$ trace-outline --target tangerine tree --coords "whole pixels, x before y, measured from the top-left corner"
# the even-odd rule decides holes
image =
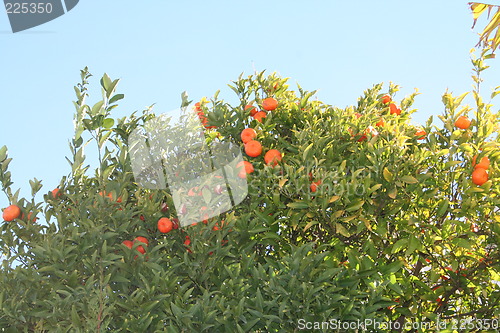
[[[219,93],[192,106],[183,94],[182,109],[199,115],[206,143],[227,142],[239,144],[245,161],[237,165],[236,176],[247,180],[248,194],[243,201],[217,217],[200,218],[200,222],[183,227],[179,221],[187,212],[186,206],[177,206],[171,189],[146,189],[137,184],[131,164],[130,135],[158,116],[151,108],[120,118],[114,117],[123,95],[116,92],[118,82],[105,74],[100,81],[103,97],[92,105],[87,102],[91,76],[87,69],[81,71],[81,82],[75,86],[75,135],[70,141],[70,173],[62,178],[58,188],[44,194],[42,202],[35,200],[43,185],[36,179],[30,181],[32,196],[24,199],[12,187],[7,148],[0,149],[0,183],[9,203],[0,226],[0,245],[3,261],[0,277],[0,327],[6,332],[92,331],[171,332],[265,332],[298,331],[304,328],[334,328],[335,324],[365,320],[400,323],[400,331],[408,321],[432,324],[441,319],[451,327],[454,319],[498,319],[500,298],[499,285],[499,157],[498,116],[478,92],[486,51],[472,60],[474,71],[473,106],[464,105],[465,94],[456,97],[447,92],[443,96],[442,126],[434,125],[432,116],[423,127],[410,124],[415,93],[397,100],[398,86],[377,84],[363,92],[356,105],[341,109],[314,99],[315,92],[290,88],[286,79],[262,73],[239,78],[230,85],[240,101],[234,106],[219,98]],[[185,196],[202,200],[201,217],[222,192],[221,187],[190,188]],[[84,152],[86,146],[97,148],[99,165],[92,171]]]

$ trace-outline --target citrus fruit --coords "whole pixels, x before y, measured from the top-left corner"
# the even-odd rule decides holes
[[[247,142],[252,140],[256,138],[257,134],[257,132],[252,128],[245,128],[241,133],[241,138],[243,142],[243,143],[247,143]]]
[[[425,138],[427,134],[425,130],[420,130],[416,131],[415,135],[417,138],[417,140],[421,140],[425,139]]]
[[[254,172],[254,168],[252,164],[250,162],[246,161],[243,161],[239,163],[238,162],[237,167],[238,169],[242,168],[241,169],[238,174],[239,177],[242,178],[246,178],[247,174]]]
[[[256,107],[250,104],[249,104],[244,107],[245,112],[246,111],[249,111],[250,112],[250,116],[254,116],[258,111]]]
[[[487,170],[489,168],[490,164],[489,158],[486,156],[485,156],[481,159],[480,163],[476,164],[477,155],[473,157],[472,164],[473,165],[475,169],[480,168]]]
[[[8,222],[10,222],[19,217],[21,213],[21,209],[17,206],[15,205],[11,205],[4,209],[3,214],[3,219]]]
[[[150,245],[149,244],[149,242],[147,238],[140,236],[138,238],[137,236],[134,240],[134,242],[141,242],[147,245],[146,246]]]
[[[387,104],[391,102],[392,100],[392,99],[389,95],[384,95],[381,99],[381,101],[383,104]]]
[[[58,191],[60,191],[59,188],[55,188],[55,189],[51,191],[52,197],[55,199],[61,197],[61,193]]]
[[[262,123],[264,118],[266,118],[267,115],[266,112],[262,111],[258,111],[260,112],[255,113],[253,117],[254,117],[255,121],[256,119],[257,121]]]
[[[395,105],[397,104],[392,103],[389,105],[390,113],[390,114],[394,114],[399,115],[401,114],[401,109],[400,109]]]
[[[282,159],[282,156],[279,150],[275,149],[270,149],[272,150],[267,151],[264,157],[264,160],[267,165],[271,165],[274,166],[278,164]]]
[[[172,221],[168,218],[164,217],[159,219],[157,224],[158,226],[158,230],[162,233],[168,233],[173,229],[173,225]]]
[[[253,140],[251,140],[246,143],[245,144],[245,152],[248,156],[252,157],[256,157],[262,154],[262,146],[259,141]]]
[[[131,249],[133,246],[133,242],[129,240],[126,240],[121,243]]]
[[[278,101],[270,96],[262,101],[262,108],[267,111],[272,111],[276,109],[278,105]]]
[[[458,128],[463,129],[467,129],[469,128],[471,124],[471,120],[467,117],[463,116],[459,116],[455,122],[455,126]]]
[[[481,168],[477,168],[473,171],[472,175],[472,179],[473,183],[479,186],[483,185],[484,183],[488,181],[488,174],[485,169]]]

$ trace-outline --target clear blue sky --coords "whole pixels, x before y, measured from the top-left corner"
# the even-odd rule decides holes
[[[69,155],[68,142],[73,132],[73,85],[79,81],[79,70],[88,65],[94,76],[92,83],[96,88],[100,77],[105,71],[113,78],[122,78],[118,91],[127,95],[114,115],[122,117],[157,102],[156,113],[166,112],[180,106],[180,93],[186,89],[192,99],[209,96],[219,89],[223,99],[233,99],[234,95],[226,86],[241,73],[251,74],[255,70],[275,71],[308,90],[319,90],[318,96],[322,101],[341,107],[355,104],[364,90],[376,83],[392,81],[404,87],[397,97],[401,98],[418,88],[421,93],[414,105],[420,110],[413,120],[422,124],[428,117],[442,113],[441,96],[447,88],[457,94],[469,90],[472,84],[469,51],[477,42],[477,31],[471,31],[472,18],[466,1],[298,1],[136,1],[122,0],[82,1],[71,12],[53,21],[25,32],[12,34],[5,11],[0,11],[0,145],[7,145],[13,161],[11,165],[15,189],[22,188],[22,194],[29,195],[28,180],[36,177],[43,180],[43,193],[53,189],[70,170],[64,156]],[[499,60],[492,60],[485,89],[498,85]],[[8,201],[0,195],[0,207],[5,207]],[[89,100],[94,103],[99,97],[99,93]]]

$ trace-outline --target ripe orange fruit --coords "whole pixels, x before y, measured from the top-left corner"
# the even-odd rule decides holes
[[[476,161],[477,155],[476,155],[473,157],[472,164],[474,167],[474,169],[481,168],[486,170],[489,168],[490,164],[489,158],[486,156],[483,157],[480,162],[476,166]]]
[[[271,165],[274,166],[278,164],[282,159],[282,156],[279,150],[275,149],[270,149],[272,150],[267,151],[264,157],[264,160],[267,165]]]
[[[310,189],[312,193],[313,191],[313,193],[317,191],[317,187],[321,184],[321,180],[314,182],[310,185]]]
[[[190,189],[189,190],[187,194],[188,196],[192,197],[196,196],[199,191],[199,188],[198,187],[194,187]]]
[[[380,118],[380,119],[376,124],[377,127],[381,127],[385,126],[385,122],[383,118]]]
[[[267,98],[262,101],[262,105],[263,109],[267,111],[271,111],[276,109],[278,105],[278,101],[275,99],[271,97]]]
[[[136,242],[140,242],[146,245],[147,246],[149,245],[149,241],[144,237],[140,236],[134,239],[134,243]],[[136,250],[143,254],[146,252],[143,246],[142,245],[138,245],[140,246],[137,246]]]
[[[383,104],[387,104],[391,102],[392,100],[392,99],[389,95],[384,95],[381,99],[381,101]]]
[[[473,171],[472,175],[472,179],[473,183],[479,186],[483,185],[484,183],[488,181],[488,174],[485,169],[481,168],[477,168]]]
[[[191,241],[189,236],[187,234],[185,238],[184,245],[185,245],[187,246],[191,244]]]
[[[259,141],[253,140],[248,141],[250,142],[245,143],[245,152],[248,156],[252,157],[256,157],[262,154],[262,146]]]
[[[132,249],[133,245],[133,242],[129,240],[126,240],[121,243],[126,246],[131,249]]]
[[[367,140],[367,136],[364,134],[358,139],[357,140],[358,142],[362,142],[366,140]]]
[[[35,221],[39,219],[37,217],[33,217],[32,219],[32,212],[29,212],[27,216],[27,220],[25,215],[23,212],[21,215],[21,219],[24,220],[26,219],[28,222],[37,222]],[[69,210],[71,210],[70,208]]]
[[[362,117],[362,114],[361,114],[357,112],[356,111],[355,115],[358,120],[360,117]]]
[[[469,128],[471,124],[471,120],[467,117],[463,116],[459,116],[455,122],[455,126],[458,128],[463,129],[467,129]]]
[[[4,209],[3,214],[3,219],[8,222],[10,222],[14,220],[15,219],[19,218],[20,214],[21,214],[21,210],[18,206],[14,205],[11,205]]]
[[[157,224],[158,226],[158,230],[162,233],[168,233],[173,229],[173,225],[172,221],[168,218],[164,217],[159,219]]]
[[[134,242],[141,242],[147,245],[146,246],[150,245],[149,244],[149,242],[147,238],[140,236],[138,238],[137,236],[134,240]]]
[[[262,123],[264,118],[266,118],[267,115],[266,112],[262,111],[258,111],[260,112],[255,113],[253,117],[254,117],[255,121],[256,119],[257,121]]]
[[[421,140],[425,139],[426,135],[427,135],[426,131],[422,130],[418,130],[415,134],[415,135],[417,138],[417,140]]]
[[[391,102],[389,106],[390,112],[390,114],[394,114],[399,115],[401,114],[401,109],[400,109],[395,105],[397,104],[392,103]]]
[[[241,168],[241,169],[238,174],[239,177],[244,179],[245,178],[247,177],[247,174],[254,172],[254,168],[252,164],[250,162],[246,161],[243,161],[237,164],[237,168]]]
[[[243,142],[243,143],[247,143],[247,142],[252,140],[256,138],[257,134],[257,132],[252,128],[245,128],[241,133],[241,138]]]
[[[249,104],[245,106],[244,109],[246,111],[248,110],[250,112],[250,116],[254,116],[258,111],[256,107],[250,104]]]
[[[61,197],[61,193],[59,192],[59,188],[55,188],[55,189],[51,191],[52,197],[55,199]]]

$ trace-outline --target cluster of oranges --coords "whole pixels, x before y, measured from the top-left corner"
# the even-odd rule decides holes
[[[260,142],[256,140],[257,136],[257,132],[252,128],[245,128],[241,133],[240,137],[244,145],[244,150],[247,156],[255,158],[261,155],[263,151],[263,148]],[[272,97],[268,97],[262,101],[262,107],[265,111],[259,111],[251,104],[245,106],[245,110],[249,110],[251,116],[261,123],[267,115],[266,111],[274,111],[278,105],[278,101]],[[276,149],[269,149],[264,156],[264,162],[270,166],[276,166],[282,159],[282,155],[280,151]],[[236,166],[241,169],[237,175],[241,178],[246,178],[248,174],[254,172],[254,168],[251,162],[243,161]]]
[[[196,111],[199,118],[202,123],[203,126],[207,129],[211,129],[217,127],[215,126],[209,126],[208,123],[208,119],[203,110],[202,107],[205,104],[209,102],[204,98],[203,98],[201,102],[199,102],[195,103],[195,111]]]
[[[252,117],[259,122],[262,123],[264,119],[267,115],[267,111],[272,111],[276,109],[278,105],[278,101],[275,98],[269,97],[262,101],[262,110],[259,111],[256,107],[251,104],[246,105],[244,109],[249,112]]]
[[[472,173],[472,182],[476,185],[480,186],[487,182],[489,178],[487,171],[490,165],[489,158],[486,156],[482,157],[481,161],[477,164],[476,161],[478,155],[474,155],[472,162],[472,165],[474,169]],[[460,129],[466,130],[470,127],[472,122],[468,117],[464,116],[459,116],[456,120],[454,126]]]
[[[358,133],[356,136],[352,130],[353,129],[348,129],[348,130],[352,137],[356,137],[358,142],[362,142],[368,140],[368,135],[375,136],[379,134],[376,127],[385,127],[385,121],[383,117],[379,117],[381,118],[376,122],[375,126],[368,126],[364,133]],[[391,96],[387,94],[381,97],[380,101],[387,109],[391,115],[393,114],[397,116],[401,115],[401,110],[392,100]],[[424,140],[427,134],[426,131],[422,129],[418,129],[415,133],[417,140]],[[362,114],[358,113],[355,113],[356,118],[362,117]]]
[[[490,163],[489,158],[485,155],[478,164],[476,164],[477,154],[473,159],[472,164],[474,168],[474,170],[472,173],[472,179],[473,183],[479,186],[483,185],[484,183],[488,181],[488,173],[487,171],[489,167]]]
[[[149,242],[147,238],[140,236],[138,237],[136,237],[133,241],[127,240],[123,241],[122,244],[131,249],[134,247],[134,244],[139,243],[141,243],[141,245],[136,246],[136,250],[142,254],[145,254],[146,251],[144,247],[145,246],[147,247],[149,244]],[[134,257],[137,258],[137,256]]]

